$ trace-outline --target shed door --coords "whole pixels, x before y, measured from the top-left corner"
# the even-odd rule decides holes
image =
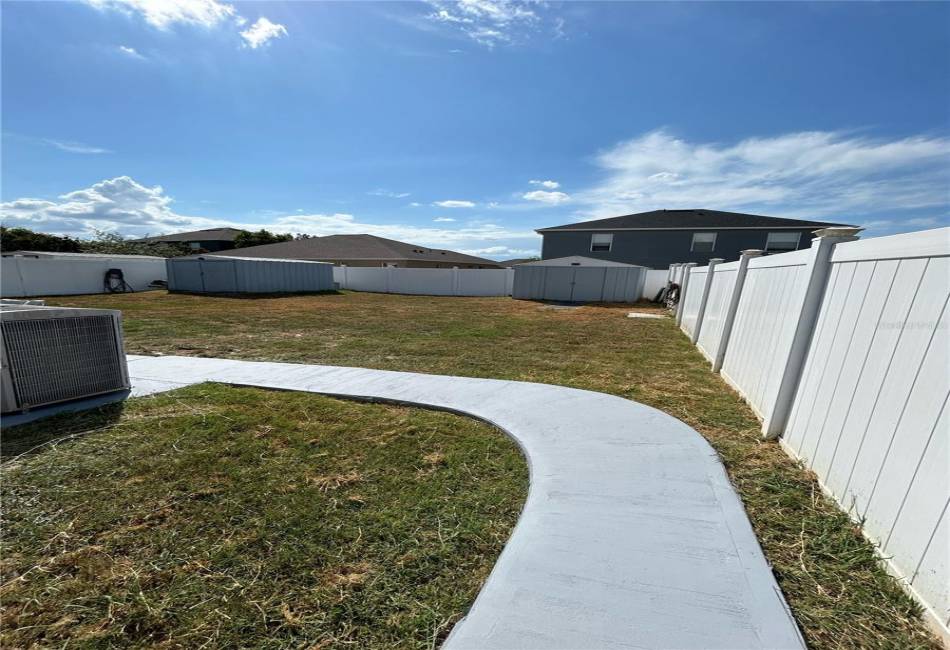
[[[577,267],[575,271],[572,301],[577,302],[599,302],[603,301],[603,291],[605,272],[605,267]]]
[[[547,267],[545,281],[543,299],[549,300],[570,302],[572,299],[575,268],[569,267]]]
[[[203,261],[201,266],[204,277],[205,291],[216,293],[231,293],[239,291],[236,284],[234,264],[236,263],[232,261]]]

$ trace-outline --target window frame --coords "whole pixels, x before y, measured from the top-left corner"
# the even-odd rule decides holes
[[[714,252],[718,237],[718,232],[708,231],[701,231],[697,232],[693,232],[691,242],[690,252],[705,253],[710,253]],[[712,235],[711,247],[707,250],[696,250],[695,246],[697,245],[696,237],[699,235]]]
[[[795,231],[776,231],[774,232],[767,232],[767,235],[764,250],[765,253],[777,253],[790,252],[799,250],[801,242],[801,232]],[[796,237],[794,248],[786,248],[770,249],[770,243],[773,235],[792,235],[793,233]]]
[[[614,235],[613,233],[591,233],[589,252],[611,252]],[[595,238],[599,236],[608,238],[606,245],[606,249],[600,248],[595,249]],[[603,246],[606,244],[600,243],[596,246]]]

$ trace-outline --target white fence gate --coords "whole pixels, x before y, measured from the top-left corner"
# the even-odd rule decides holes
[[[764,257],[752,250],[737,262],[689,270],[679,318],[705,355],[762,418],[764,433],[781,437],[783,447],[815,472],[827,492],[857,521],[864,521],[864,531],[888,560],[889,567],[927,608],[929,622],[950,638],[950,417],[947,406],[950,389],[950,228],[858,241],[835,232],[815,240],[811,249]]]

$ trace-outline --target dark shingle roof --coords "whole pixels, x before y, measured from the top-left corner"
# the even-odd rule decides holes
[[[240,229],[230,228],[217,228],[213,229],[209,229],[142,238],[134,241],[141,242],[181,242],[204,241],[233,241],[237,235],[244,231]]]
[[[609,230],[632,229],[698,229],[737,228],[821,228],[839,226],[847,226],[848,224],[801,220],[703,209],[658,210],[539,229],[538,233],[561,230]]]
[[[403,261],[422,261],[449,264],[472,264],[493,267],[499,267],[498,262],[448,250],[429,248],[366,234],[354,234],[352,235],[334,235],[293,240],[286,242],[243,248],[214,253],[223,256],[262,257],[289,259],[298,259],[324,261],[344,260]]]

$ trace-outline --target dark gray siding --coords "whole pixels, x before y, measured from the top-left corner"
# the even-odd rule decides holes
[[[560,231],[543,233],[542,258],[547,259],[577,255],[644,266],[656,269],[668,268],[671,263],[690,262],[705,264],[711,258],[723,258],[727,261],[738,260],[741,250],[752,249],[765,249],[768,232],[800,232],[799,248],[810,247],[814,228],[797,229],[776,229],[720,230],[715,229],[689,230],[666,230],[596,231],[601,232],[613,232],[613,243],[610,252],[590,252],[591,231]],[[715,248],[712,252],[695,253],[690,251],[693,232],[717,232]]]

